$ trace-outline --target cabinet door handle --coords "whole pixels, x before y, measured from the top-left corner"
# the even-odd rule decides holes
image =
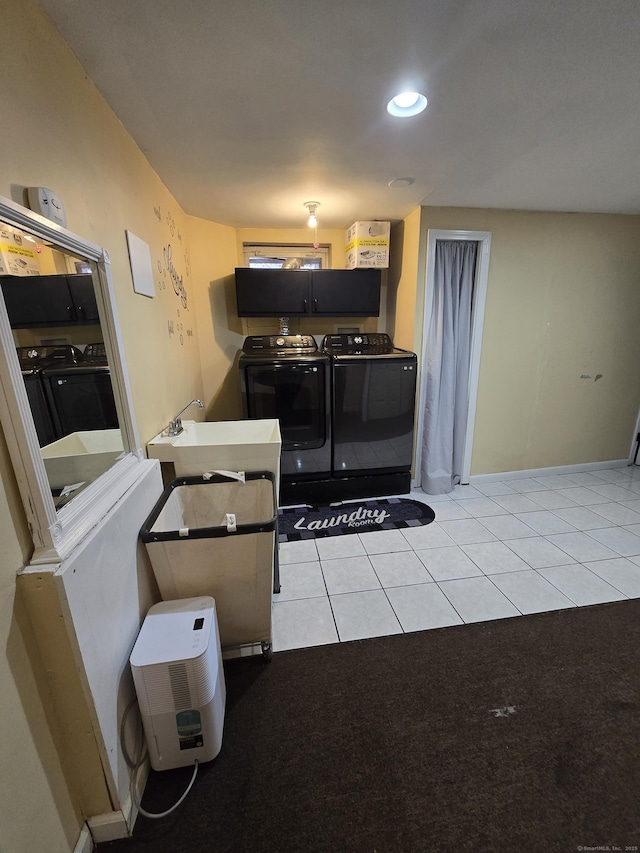
[[[74,319],[75,318],[75,314],[72,304],[67,307],[68,318],[70,319]]]
[[[317,312],[318,308],[318,299],[316,298],[314,298],[313,303],[313,311],[316,312]]]
[[[303,308],[304,312],[307,312],[308,302],[307,298],[306,300],[305,298],[303,301]]]

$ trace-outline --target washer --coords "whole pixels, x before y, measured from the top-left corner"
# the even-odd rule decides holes
[[[39,346],[21,346],[16,349],[39,443],[41,447],[51,443],[60,437],[55,429],[53,417],[46,395],[41,372],[43,367],[55,351],[57,347],[37,345]]]
[[[109,368],[105,357],[98,355],[89,358],[85,361],[83,355],[76,347],[70,346],[57,347],[54,357],[42,371],[43,384],[52,413],[56,429],[61,437],[77,431],[104,429],[115,429],[119,426]]]
[[[252,335],[245,339],[238,363],[243,404],[243,417],[255,419],[279,419],[282,442],[281,461],[281,503],[305,502],[305,484],[309,481],[330,476],[331,464],[330,359],[328,355],[319,351],[315,339],[310,335]]]
[[[348,496],[362,497],[386,494],[403,494],[410,491],[410,477],[413,452],[414,417],[417,365],[417,354],[395,347],[387,334],[340,334],[326,335],[321,349],[331,357],[333,399],[332,406],[332,476],[338,480],[351,480],[354,488],[343,489]]]

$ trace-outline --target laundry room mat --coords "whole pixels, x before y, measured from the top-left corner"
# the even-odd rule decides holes
[[[434,511],[427,505],[411,499],[391,498],[319,507],[300,507],[279,509],[278,514],[279,541],[284,542],[379,530],[388,530],[419,526],[431,523],[435,517]]]

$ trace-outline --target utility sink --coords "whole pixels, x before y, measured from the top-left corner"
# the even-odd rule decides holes
[[[79,483],[90,483],[111,467],[124,450],[120,429],[107,429],[74,432],[48,445],[42,446],[41,451],[50,486],[55,489]]]
[[[147,456],[168,463],[173,463],[176,477],[198,475],[217,470],[242,471],[272,471],[279,483],[281,439],[278,419],[257,419],[256,420],[201,422],[182,420],[183,430],[178,436],[158,435],[147,444]]]

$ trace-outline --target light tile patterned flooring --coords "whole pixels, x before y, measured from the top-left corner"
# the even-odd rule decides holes
[[[281,592],[273,597],[273,651],[278,651],[536,613],[640,597],[640,467],[631,466],[590,472],[496,481],[458,487],[448,496],[429,496],[417,490],[409,496],[431,505],[437,517],[430,525],[400,530],[367,532],[280,544]]]

